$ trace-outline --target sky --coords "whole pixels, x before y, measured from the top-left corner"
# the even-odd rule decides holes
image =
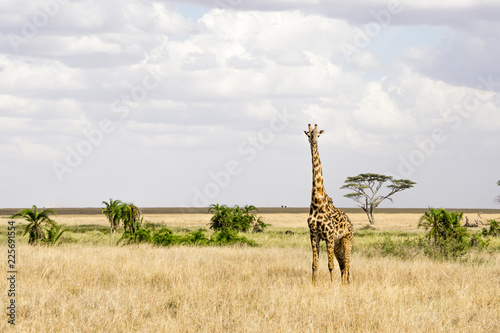
[[[337,207],[356,207],[356,202],[343,196],[350,192],[341,188],[346,178],[363,173],[377,173],[416,182],[414,188],[393,195],[393,202],[385,201],[380,207],[409,208],[443,207],[452,208],[500,208],[494,200],[500,193],[500,95],[500,1],[456,0],[359,1],[289,0],[190,0],[186,1],[92,0],[3,0],[0,9],[0,208],[49,207],[98,207],[111,198],[134,203],[140,207],[205,207],[211,204],[306,207],[310,204],[312,171],[310,146],[303,132],[310,123],[325,131],[318,141],[326,190]]]

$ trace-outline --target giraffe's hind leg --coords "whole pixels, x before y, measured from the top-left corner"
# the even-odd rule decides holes
[[[342,239],[339,239],[335,240],[335,245],[334,250],[335,256],[339,264],[340,272],[341,270],[341,274],[343,277],[345,267],[344,252],[342,245]]]
[[[350,277],[350,257],[352,245],[353,238],[351,232],[335,242],[335,255],[337,259],[341,271],[342,283],[349,283]]]

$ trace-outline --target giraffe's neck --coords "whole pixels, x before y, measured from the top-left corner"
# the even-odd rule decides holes
[[[323,176],[321,163],[318,149],[317,145],[311,145],[312,163],[313,169],[312,194],[311,201],[311,205],[318,206],[328,199],[327,197],[323,181]]]

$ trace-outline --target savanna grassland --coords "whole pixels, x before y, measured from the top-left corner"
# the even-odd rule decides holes
[[[110,235],[107,221],[104,215],[58,215],[54,220],[68,228],[56,246],[30,246],[21,232],[17,237],[17,331],[22,332],[393,332],[497,332],[500,325],[500,240],[492,239],[486,250],[470,252],[462,258],[450,261],[431,259],[419,251],[408,249],[403,256],[390,255],[385,246],[388,239],[397,244],[421,235],[424,230],[417,230],[418,220],[422,213],[377,213],[375,229],[361,229],[367,222],[364,213],[349,213],[356,230],[352,259],[352,278],[350,286],[341,286],[338,265],[334,284],[329,281],[324,242],[322,246],[318,286],[311,286],[311,253],[305,213],[259,214],[271,226],[262,233],[249,233],[244,236],[256,241],[260,246],[183,246],[157,247],[150,244],[130,245],[116,245],[120,235]],[[185,229],[205,228],[211,215],[201,214],[145,214],[144,219],[150,223],[167,226],[179,234]],[[6,218],[1,218],[1,244],[5,246]],[[6,279],[2,278],[2,305],[7,303]],[[12,330],[4,314],[0,331]],[[499,219],[500,214],[482,214],[483,219]],[[7,271],[5,258],[2,262],[2,275]],[[17,220],[18,231],[22,229],[23,220]],[[477,218],[477,214],[469,213],[469,219]]]

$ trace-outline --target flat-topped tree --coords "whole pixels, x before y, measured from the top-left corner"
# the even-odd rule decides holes
[[[373,212],[385,199],[393,200],[390,197],[396,193],[412,187],[416,183],[410,180],[404,179],[394,179],[390,176],[382,175],[371,173],[364,173],[353,177],[349,177],[345,180],[345,184],[340,189],[349,189],[354,191],[343,196],[350,198],[359,203],[359,207],[363,209],[366,212],[370,225],[375,223]],[[390,192],[384,195],[378,193],[386,181],[391,181],[391,184],[386,186],[389,191]]]

